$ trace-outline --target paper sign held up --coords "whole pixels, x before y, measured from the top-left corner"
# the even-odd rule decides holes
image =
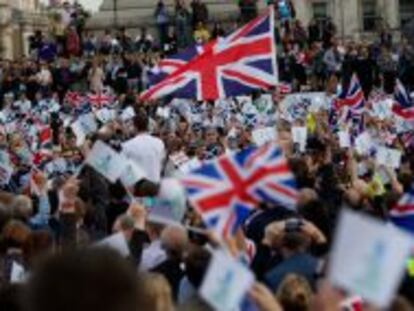
[[[106,247],[118,252],[121,256],[125,257],[129,256],[130,252],[129,247],[123,233],[116,233],[100,241],[93,246],[98,247]]]
[[[208,269],[199,293],[201,297],[213,307],[216,311],[230,310],[237,310],[245,297],[246,293],[252,286],[255,278],[248,268],[228,255],[224,251],[216,250],[213,255]]]
[[[402,154],[400,150],[383,147],[380,147],[377,149],[376,160],[379,165],[382,165],[396,169],[400,167]]]
[[[107,178],[110,182],[114,183],[121,175],[124,171],[126,167],[127,163],[127,159],[123,155],[119,154],[110,147],[101,141],[97,141],[94,145],[85,162],[92,167],[98,172]]]
[[[11,271],[10,279],[10,283],[21,283],[25,282],[26,278],[26,275],[24,267],[18,263],[14,261],[13,260]]]
[[[253,140],[257,146],[261,146],[276,139],[276,129],[272,127],[266,127],[268,128],[263,128],[254,130],[252,133]]]
[[[341,131],[338,133],[339,143],[340,147],[343,148],[347,148],[351,147],[351,139],[349,133],[346,131]]]
[[[346,290],[353,294],[361,296],[365,300],[381,308],[387,308],[392,300],[405,272],[407,259],[414,244],[413,238],[407,234],[392,226],[380,222],[364,215],[349,211],[344,211],[340,220],[331,257],[329,269],[329,279],[333,285]]]
[[[128,159],[127,162],[126,166],[120,177],[121,181],[124,186],[129,187],[133,186],[139,181],[145,178],[145,172],[133,161]]]
[[[8,184],[11,177],[13,173],[13,168],[10,161],[8,153],[5,151],[0,151],[0,183],[1,185]]]
[[[147,207],[149,207],[149,214],[148,218],[150,221],[169,224],[179,224],[183,218],[186,210],[186,198],[184,190],[182,186],[176,179],[170,178],[166,178],[161,181],[160,190],[158,196],[154,198],[150,198],[147,202]]]
[[[307,128],[305,127],[292,127],[292,138],[293,142],[298,144],[299,146],[300,151],[303,152],[306,150],[307,134]]]

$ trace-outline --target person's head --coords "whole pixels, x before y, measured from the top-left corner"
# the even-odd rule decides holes
[[[310,244],[310,239],[303,233],[299,231],[285,232],[287,231],[285,231],[281,240],[281,247],[282,255],[286,258],[287,258],[295,254],[301,253],[306,251],[308,248]]]
[[[159,239],[163,230],[166,227],[162,224],[160,224],[152,222],[148,222],[146,225],[146,231],[151,241]]]
[[[5,247],[8,248],[8,247],[15,248],[27,249],[30,243],[31,235],[31,230],[26,224],[21,221],[17,220],[9,220],[5,225],[1,233],[2,240]]]
[[[287,275],[279,286],[276,293],[276,297],[282,307],[286,311],[306,311],[310,310],[311,306],[312,295],[312,291],[310,286],[306,279],[298,275],[292,274]]]
[[[161,234],[161,241],[163,249],[166,251],[167,255],[172,259],[181,260],[184,253],[187,247],[188,243],[188,235],[186,231],[183,227],[177,226],[167,226]]]
[[[218,135],[217,130],[213,127],[211,127],[206,129],[205,136],[206,145],[209,145],[217,143],[218,137]]]
[[[174,310],[174,304],[172,298],[172,293],[171,288],[168,282],[163,275],[155,273],[142,274],[140,287],[141,286],[145,295],[145,299],[147,300],[147,305],[154,306],[149,310],[156,311],[170,311]]]
[[[36,230],[31,234],[30,245],[30,254],[29,263],[30,265],[34,263],[37,259],[44,255],[52,252],[53,250],[54,243],[53,242],[53,237],[51,233],[49,231],[45,230]]]
[[[31,199],[28,197],[24,195],[19,195],[14,198],[14,199],[11,206],[13,213],[14,216],[18,218],[27,219],[31,216],[33,212],[33,208]]]
[[[146,132],[148,129],[149,121],[148,123],[148,118],[147,114],[143,111],[139,111],[134,118],[134,123],[135,127],[138,132]]]
[[[134,224],[135,226],[134,220],[130,215],[126,214],[122,214],[115,221],[112,229],[114,233],[123,232],[128,240],[132,235],[134,228]]]
[[[139,287],[139,279],[134,268],[123,258],[117,253],[108,249],[100,248],[90,248],[81,250],[74,250],[70,252],[58,254],[47,258],[33,269],[32,273],[27,285],[27,296],[25,300],[28,311],[48,311],[65,310],[88,311],[94,310],[109,311],[122,311],[151,310],[150,306],[146,306]]]
[[[200,287],[209,264],[211,258],[211,254],[205,249],[201,247],[193,246],[189,252],[185,260],[185,269],[186,275],[190,283],[197,289]]]

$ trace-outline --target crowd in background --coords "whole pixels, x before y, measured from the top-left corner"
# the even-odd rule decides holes
[[[140,102],[136,95],[148,88],[161,58],[177,53],[194,44],[199,45],[224,36],[258,14],[257,1],[239,0],[240,18],[232,24],[214,23],[204,0],[193,0],[190,5],[178,0],[172,11],[160,0],[154,10],[155,37],[144,27],[136,38],[130,37],[127,29],[109,30],[102,34],[86,33],[84,27],[87,15],[81,7],[67,4],[54,16],[49,33],[36,32],[30,39],[30,57],[16,61],[4,60],[0,61],[0,93],[1,105],[0,150],[9,154],[13,174],[0,193],[0,310],[106,310],[110,311],[145,310],[211,310],[197,295],[210,259],[212,250],[222,244],[211,234],[172,225],[148,222],[146,207],[133,201],[119,182],[112,184],[90,167],[79,169],[94,142],[100,140],[127,153],[143,168],[146,176],[131,189],[136,198],[158,195],[163,178],[183,173],[207,160],[254,145],[252,130],[259,124],[276,127],[278,139],[297,181],[299,192],[297,212],[278,206],[262,206],[252,214],[233,240],[224,242],[235,256],[245,256],[257,280],[246,299],[260,310],[337,310],[347,296],[324,282],[324,263],[328,259],[339,211],[345,207],[372,215],[385,221],[389,219],[389,210],[409,188],[414,176],[414,140],[396,133],[386,144],[402,151],[401,165],[396,171],[377,165],[372,158],[356,155],[353,149],[340,148],[326,110],[316,113],[304,153],[292,142],[291,123],[279,119],[279,104],[284,95],[279,89],[251,94],[249,103],[233,99],[213,102],[181,101],[168,98],[155,102]],[[277,2],[276,34],[279,79],[291,87],[290,92],[321,91],[332,97],[348,86],[354,72],[358,76],[367,101],[379,93],[384,96],[392,95],[397,77],[409,89],[414,90],[414,50],[404,38],[398,43],[384,29],[370,42],[339,40],[336,25],[329,19],[322,21],[312,20],[308,26],[296,19],[292,1]],[[84,113],[95,112],[105,106],[117,112],[110,121],[99,120],[99,129],[79,145],[70,124]],[[122,232],[128,242],[129,254],[127,261],[112,251],[88,246],[115,232]],[[414,310],[414,278],[407,273],[390,310]],[[378,139],[392,127],[392,123],[367,116],[366,126]],[[13,263],[19,263],[27,272],[27,282],[10,284]],[[193,228],[204,229],[200,217],[189,206],[184,222]],[[85,102],[89,94],[106,96],[107,103],[93,107]],[[41,134],[45,128],[50,129],[50,146],[45,146]],[[135,110],[135,117],[123,118],[122,114],[129,106]],[[254,109],[258,117],[253,121],[249,119],[249,109]],[[265,92],[271,94],[272,101],[264,103]],[[384,177],[379,181],[379,170]],[[371,308],[362,303],[364,310]]]

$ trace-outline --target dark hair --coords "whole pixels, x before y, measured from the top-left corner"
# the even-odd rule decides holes
[[[195,246],[190,251],[187,257],[185,262],[186,270],[186,274],[188,279],[193,286],[197,289],[201,286],[202,281],[207,270],[210,260],[211,256],[209,252],[201,247]]]
[[[140,110],[136,115],[134,119],[134,124],[137,130],[141,132],[147,131],[148,129],[148,117],[146,113],[142,110]]]
[[[282,246],[287,249],[294,252],[301,251],[307,246],[307,241],[305,237],[302,233],[296,232],[288,232],[284,234],[282,241]]]
[[[0,310],[15,311],[20,311],[24,309],[23,302],[22,304],[23,298],[23,286],[21,285],[16,284],[10,285],[10,284],[3,287],[0,287]]]
[[[137,306],[142,307],[136,272],[131,265],[117,253],[111,250],[102,248],[90,248],[60,254],[46,258],[42,264],[35,268],[27,285],[26,302],[28,311],[89,311],[93,310],[108,311],[130,311],[137,310]]]

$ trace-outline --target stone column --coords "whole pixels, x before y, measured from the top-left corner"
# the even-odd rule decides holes
[[[361,20],[361,9],[360,5],[359,0],[332,0],[331,3],[332,18],[334,22],[338,28],[338,34],[339,38],[345,37],[345,39],[358,39],[359,33],[362,29]]]
[[[399,4],[399,0],[382,0],[379,6],[379,15],[386,21],[388,25],[392,30],[401,28],[400,27],[400,23]]]
[[[296,18],[302,21],[302,23],[304,26],[308,25],[311,20],[313,16],[312,7],[312,3],[308,0],[293,0],[293,3],[295,7],[296,11]]]

